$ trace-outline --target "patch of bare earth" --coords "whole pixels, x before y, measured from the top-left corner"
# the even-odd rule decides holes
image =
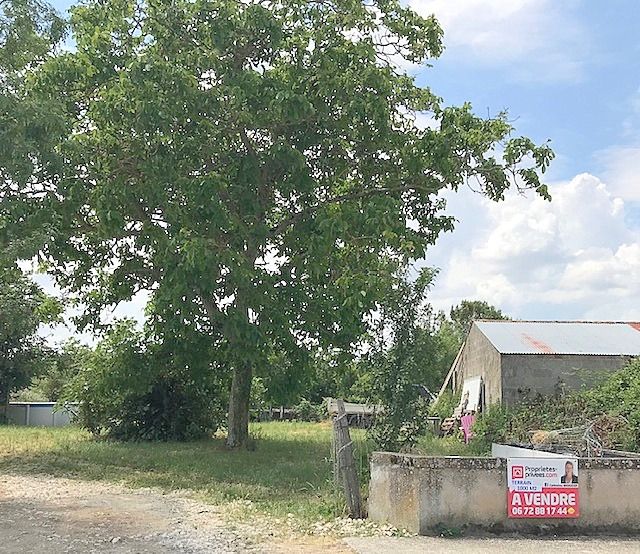
[[[254,552],[277,553],[309,552],[342,554],[353,551],[343,543],[329,537],[299,536],[270,531],[264,522],[255,526],[250,522],[232,522],[226,515],[226,509],[200,502],[180,493],[165,493],[150,489],[131,489],[117,485],[39,476],[29,476],[2,474],[0,478],[0,552],[34,552],[44,550],[56,553],[74,552],[155,553],[249,553]]]

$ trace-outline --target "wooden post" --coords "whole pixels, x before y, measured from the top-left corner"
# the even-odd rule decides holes
[[[337,414],[334,420],[335,468],[337,481],[342,484],[347,504],[348,514],[353,518],[359,518],[363,517],[362,501],[360,491],[360,484],[355,463],[353,442],[350,437],[348,422],[343,400],[337,398]]]

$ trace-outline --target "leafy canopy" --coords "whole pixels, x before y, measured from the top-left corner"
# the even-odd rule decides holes
[[[16,90],[2,96],[24,115],[17,123],[5,109],[0,122],[18,148],[0,157],[0,237],[12,244],[33,236],[40,254],[65,288],[78,294],[87,307],[83,323],[96,322],[100,309],[127,299],[142,288],[153,292],[149,313],[159,333],[186,327],[210,336],[221,359],[234,369],[262,363],[272,351],[296,352],[321,344],[345,348],[364,330],[363,315],[375,308],[397,269],[422,256],[440,233],[454,227],[440,193],[469,183],[495,201],[501,199],[511,184],[549,196],[539,176],[553,157],[550,148],[522,137],[509,138],[512,130],[505,113],[489,120],[475,116],[470,106],[445,107],[439,97],[396,69],[395,59],[424,63],[442,53],[442,31],[434,17],[422,18],[396,0],[285,0],[278,2],[223,0],[89,0],[72,8],[70,26],[76,49],[59,53],[53,47],[63,36],[52,32],[56,20],[45,15],[47,26],[32,25],[31,37],[53,44],[49,51],[17,64],[5,47],[0,64],[15,76]],[[427,129],[415,125],[417,114],[428,114],[437,124]],[[9,6],[35,6],[22,0],[7,0]],[[33,23],[43,18],[32,11]],[[245,369],[241,381],[251,382]]]
[[[510,319],[503,314],[501,310],[489,304],[485,301],[471,300],[463,300],[460,304],[451,308],[450,313],[450,317],[454,330],[459,336],[461,341],[465,340],[468,333],[474,320],[480,319],[501,320]]]
[[[78,374],[89,365],[93,352],[91,348],[80,343],[75,339],[69,339],[58,350],[50,352],[47,362],[39,375],[31,383],[28,388],[22,390],[15,396],[18,401],[48,401],[57,402],[62,396],[65,389]]]

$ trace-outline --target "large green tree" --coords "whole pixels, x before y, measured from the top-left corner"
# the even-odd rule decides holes
[[[233,373],[228,414],[228,444],[235,447],[246,442],[251,377],[273,351],[293,353],[323,345],[346,349],[363,330],[363,316],[375,308],[397,267],[421,257],[442,231],[453,229],[440,193],[471,183],[482,193],[498,201],[511,184],[548,196],[539,176],[553,156],[549,148],[515,136],[505,114],[488,120],[474,115],[470,106],[444,107],[440,98],[397,69],[396,61],[423,63],[442,53],[442,31],[434,17],[422,18],[396,0],[284,0],[277,2],[222,0],[88,0],[73,8],[70,25],[76,48],[23,66],[19,102],[53,106],[33,121],[48,121],[46,141],[31,142],[0,168],[5,240],[10,240],[45,227],[40,255],[49,262],[61,285],[81,296],[89,319],[106,306],[125,300],[142,288],[153,292],[149,315],[161,333],[166,326],[189,327],[208,334],[225,364]],[[415,125],[417,113],[430,115],[437,124],[425,129]],[[20,163],[32,173],[13,171]]]

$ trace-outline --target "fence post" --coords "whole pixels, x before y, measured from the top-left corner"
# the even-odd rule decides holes
[[[336,464],[335,469],[337,481],[342,484],[347,504],[348,514],[353,518],[360,518],[363,516],[362,501],[360,491],[360,485],[354,458],[354,450],[353,443],[350,437],[348,422],[343,400],[337,398],[337,414],[334,419],[334,428],[335,460]]]

